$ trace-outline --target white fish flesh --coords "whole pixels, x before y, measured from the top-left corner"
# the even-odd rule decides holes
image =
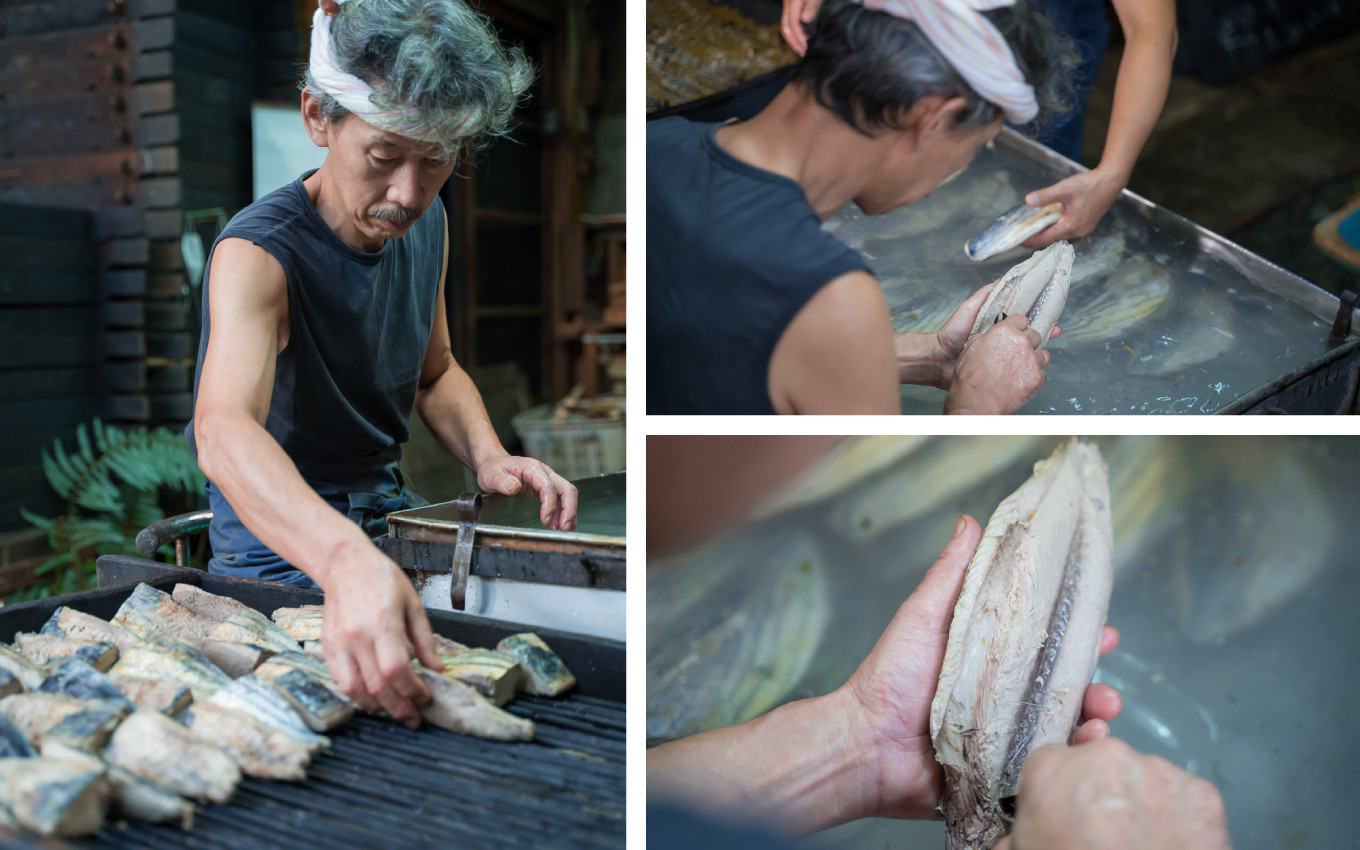
[[[1006,832],[1008,818],[1002,801],[1015,795],[1026,754],[1043,744],[1067,741],[1077,720],[1086,688],[1094,673],[1113,579],[1112,540],[1107,470],[1096,446],[1083,440],[1069,439],[1049,458],[1036,464],[1033,476],[996,509],[969,564],[952,620],[946,654],[931,713],[931,733],[944,776],[944,811],[949,850],[980,850],[994,845]]]
[[[1021,314],[1027,316],[1030,327],[1040,334],[1040,349],[1046,344],[1050,333],[1057,323],[1067,298],[1074,258],[1074,251],[1069,243],[1062,241],[1036,252],[1028,259],[1016,265],[996,283],[980,310],[969,337],[984,332],[1010,315]]]

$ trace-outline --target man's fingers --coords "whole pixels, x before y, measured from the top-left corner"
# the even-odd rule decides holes
[[[1117,717],[1122,708],[1122,699],[1118,691],[1108,685],[1100,684],[1092,684],[1087,689],[1084,695],[1083,702],[1082,717],[1091,719],[1108,721]]]
[[[576,524],[579,494],[576,487],[564,479],[555,476],[561,490],[560,513],[560,529],[570,531],[574,529]]]
[[[963,515],[956,523],[953,535],[916,589],[904,605],[910,605],[919,618],[920,627],[930,632],[947,633],[949,619],[963,585],[966,567],[981,538],[982,529],[974,517]]]
[[[1050,333],[1050,339],[1057,338],[1061,333],[1061,329],[1059,325],[1055,325]]]
[[[1112,652],[1118,645],[1120,637],[1118,630],[1114,627],[1106,625],[1102,631],[1099,649],[1099,654],[1102,656]]]
[[[389,716],[413,729],[419,726],[420,716],[412,702],[398,693],[388,682],[381,672],[376,663],[362,669],[366,685],[371,695],[377,700],[381,707]]]
[[[402,698],[414,704],[423,704],[429,701],[430,697],[427,687],[417,677],[410,664],[410,659],[403,641],[382,640],[378,644],[375,655],[379,673],[390,688]]]
[[[327,657],[327,666],[332,678],[343,693],[367,712],[373,713],[379,710],[380,704],[368,693],[353,657],[346,651],[332,648],[333,644],[322,643]]]
[[[1109,727],[1104,721],[1097,719],[1092,719],[1080,725],[1073,737],[1073,744],[1081,744],[1107,737],[1109,733]]]
[[[417,659],[428,668],[440,672],[444,670],[443,662],[439,657],[428,618],[417,597],[408,603],[406,615],[407,621],[407,634]]]
[[[1036,352],[1036,358],[1040,369],[1042,369],[1048,366],[1051,360],[1051,355],[1046,351],[1041,349]]]

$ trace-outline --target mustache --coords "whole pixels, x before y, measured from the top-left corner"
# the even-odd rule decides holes
[[[421,216],[421,210],[399,206],[394,208],[376,208],[370,211],[369,215],[375,218],[391,221],[400,224],[410,223]]]

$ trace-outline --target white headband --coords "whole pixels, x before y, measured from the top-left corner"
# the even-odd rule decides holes
[[[309,69],[316,84],[348,110],[379,129],[418,141],[433,143],[447,143],[466,125],[468,115],[458,122],[430,122],[426,114],[415,108],[388,110],[372,103],[373,89],[362,80],[340,69],[333,56],[331,41],[331,17],[318,8],[314,14],[309,59]],[[336,0],[340,5],[348,0]]]
[[[1039,113],[1033,87],[1025,81],[1007,41],[982,11],[1014,5],[1015,0],[858,0],[867,8],[881,11],[916,23],[931,42],[979,95],[1002,108],[1010,122],[1019,125],[1031,120]]]

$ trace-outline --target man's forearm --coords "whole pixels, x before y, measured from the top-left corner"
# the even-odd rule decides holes
[[[669,802],[729,821],[764,823],[789,834],[802,835],[864,816],[877,786],[877,765],[863,754],[873,751],[853,736],[865,725],[851,716],[856,706],[843,689],[824,696],[790,703],[752,721],[658,746],[647,752],[647,793],[650,802]]]
[[[455,362],[440,377],[418,392],[415,408],[431,431],[445,448],[475,472],[488,460],[508,454],[495,432],[479,392],[466,372]]]
[[[895,333],[894,345],[900,384],[924,385],[947,389],[948,385],[943,365],[946,360],[934,333]]]
[[[247,414],[204,414],[197,419],[195,433],[200,463],[206,475],[219,488],[245,526],[267,547],[325,587],[330,566],[342,560],[345,549],[372,545],[362,529],[328,504],[303,478],[290,458],[266,430]]]

